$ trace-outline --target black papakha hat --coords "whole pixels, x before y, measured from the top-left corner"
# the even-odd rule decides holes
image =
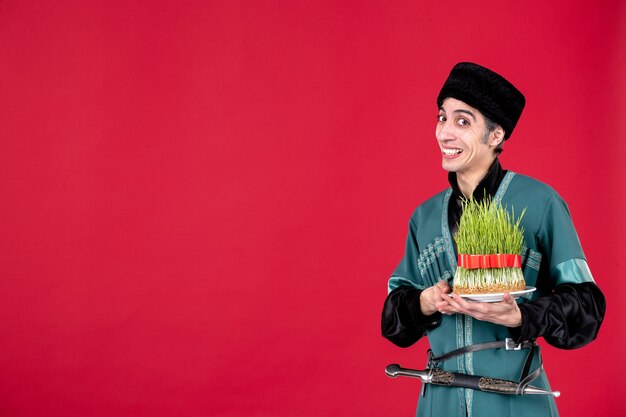
[[[477,64],[462,61],[454,66],[443,86],[437,98],[437,104],[440,108],[446,98],[455,98],[477,109],[492,121],[500,125],[504,130],[506,140],[510,137],[520,117],[525,105],[525,96],[508,81],[498,74]]]

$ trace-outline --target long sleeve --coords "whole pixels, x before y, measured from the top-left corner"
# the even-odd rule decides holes
[[[393,273],[388,283],[389,292],[383,307],[381,323],[381,330],[384,337],[399,347],[409,347],[421,338],[429,327],[436,327],[440,322],[442,314],[438,313],[431,316],[424,316],[421,311],[419,298],[422,291],[427,285],[423,281],[418,262],[420,252],[417,241],[417,226],[411,217],[409,224],[404,256],[400,263]]]
[[[567,349],[579,348],[591,342],[596,338],[605,314],[606,306],[605,297],[595,283],[591,282],[558,285],[551,295],[541,297],[531,302],[519,304],[522,316],[522,326],[511,330],[512,336],[519,341],[542,337],[550,344],[558,348]]]
[[[385,301],[382,313],[381,327],[382,335],[391,342],[400,347],[409,347],[420,339],[425,333],[428,328],[436,327],[439,323],[441,319],[441,313],[436,313],[431,316],[424,316],[421,311],[419,298],[422,291],[413,287],[407,286],[400,286],[389,293]]]
[[[582,347],[595,339],[603,320],[606,308],[606,300],[593,278],[586,261],[566,203],[555,194],[547,205],[544,213],[540,230],[537,236],[544,257],[548,287],[552,286],[553,290],[531,302],[519,304],[522,315],[522,326],[511,332],[521,340],[540,337],[553,346],[564,349],[572,349]]]

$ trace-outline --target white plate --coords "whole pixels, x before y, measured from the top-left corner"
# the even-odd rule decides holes
[[[471,301],[490,302],[499,302],[503,300],[505,293],[490,293],[486,294],[459,294],[461,297]],[[528,294],[529,294],[537,289],[529,286],[524,290],[510,292],[511,296],[515,299]]]

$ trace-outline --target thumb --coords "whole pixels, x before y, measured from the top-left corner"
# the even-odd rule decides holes
[[[504,294],[503,301],[507,303],[508,304],[514,304],[516,303],[514,298],[508,293],[508,292]]]
[[[437,285],[441,290],[443,293],[447,293],[450,292],[450,287],[446,281],[440,280],[437,284]]]

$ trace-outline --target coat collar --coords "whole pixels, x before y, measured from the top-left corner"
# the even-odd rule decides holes
[[[493,197],[496,193],[500,184],[506,173],[502,168],[497,157],[490,166],[485,176],[479,183],[473,193],[474,199],[481,202],[485,195]],[[462,198],[463,195],[458,185],[457,176],[456,172],[448,172],[448,179],[453,191],[453,198],[458,199]]]

